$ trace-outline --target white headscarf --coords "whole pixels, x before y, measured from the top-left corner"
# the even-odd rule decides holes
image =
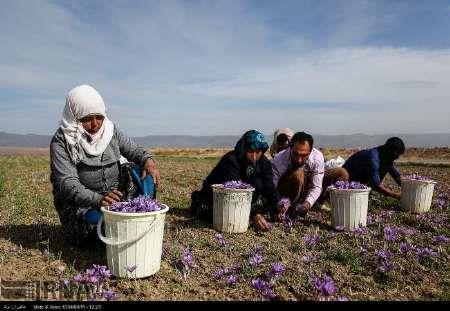
[[[72,89],[68,94],[66,98],[66,103],[60,123],[60,127],[64,134],[71,159],[76,164],[82,160],[85,154],[96,156],[101,155],[105,150],[112,138],[114,125],[106,116],[106,110],[104,102],[100,94],[92,87],[88,85],[81,85]],[[79,120],[91,114],[101,114],[104,118],[102,126],[97,133],[91,135],[83,128],[82,124]],[[81,148],[85,151],[80,153]]]
[[[293,138],[292,137],[294,134],[293,130],[289,128],[279,128],[274,132],[274,136],[272,144],[270,148],[270,153],[273,158],[276,153],[277,153],[278,145],[277,139],[280,134],[284,134],[288,137],[289,141]]]

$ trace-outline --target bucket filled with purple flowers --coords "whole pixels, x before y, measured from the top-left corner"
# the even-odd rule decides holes
[[[366,226],[368,209],[368,201],[371,188],[357,182],[352,182],[338,181],[332,185],[327,189],[330,191],[331,213],[331,225],[335,228],[343,228],[352,231],[360,226]]]
[[[247,231],[249,225],[249,221],[251,206],[253,191],[255,190],[252,185],[239,181],[229,181],[222,184],[216,184],[212,185],[213,193],[213,228],[219,231],[229,233],[242,233]]]
[[[97,233],[99,237],[106,245],[108,267],[112,274],[118,277],[129,278],[140,278],[147,277],[156,273],[160,268],[165,218],[165,214],[169,210],[168,206],[157,201],[144,196],[140,196],[127,202],[121,202],[115,203],[108,207],[102,207],[103,216],[100,220],[97,226]],[[103,220],[105,224],[105,237],[101,231],[101,227]]]
[[[431,206],[434,189],[436,182],[427,177],[421,176],[417,174],[412,174],[410,175],[402,176],[401,181],[402,179],[401,191],[402,189],[401,201],[401,205],[403,210],[407,210],[414,213],[423,213],[428,211]]]

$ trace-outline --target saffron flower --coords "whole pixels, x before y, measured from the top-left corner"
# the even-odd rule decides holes
[[[227,282],[226,282],[228,286],[234,286],[237,282],[238,279],[237,278],[235,275],[231,275],[227,278]]]
[[[274,292],[269,283],[260,278],[257,278],[252,280],[252,287],[256,289],[262,295],[266,298],[268,299],[272,299],[276,298],[276,296]]]
[[[222,234],[218,233],[217,232],[214,236],[214,237],[216,241],[220,247],[225,247],[226,245],[226,243]]]
[[[285,232],[289,232],[288,233],[292,232],[293,225],[293,221],[286,215],[284,215],[282,219],[282,221]]]
[[[184,248],[181,255],[181,259],[183,264],[187,271],[188,270],[189,270],[195,267],[196,267],[195,259],[194,258],[192,253],[188,247]]]
[[[325,274],[324,277],[320,278],[315,278],[314,283],[314,287],[318,294],[325,297],[331,296],[335,294],[337,290],[333,280],[331,277]]]
[[[316,234],[314,235],[305,235],[303,238],[303,240],[307,246],[312,247],[316,245],[319,241],[320,240],[320,236]]]
[[[414,249],[417,256],[421,259],[428,257],[434,256],[437,254],[431,249],[426,247],[424,248],[416,248]]]
[[[339,181],[337,181],[328,188],[333,189],[345,190],[350,189],[367,189],[369,188],[365,185],[358,182]]]
[[[285,197],[286,198],[283,198],[279,201],[278,206],[284,210],[285,211],[287,211],[291,205],[291,203],[290,199]]]
[[[396,240],[397,238],[397,231],[394,227],[386,226],[384,229],[384,239],[387,241],[392,242]]]
[[[272,282],[276,280],[278,278],[283,274],[285,270],[285,266],[280,262],[276,262],[278,263],[272,263],[269,271],[268,276]]]
[[[379,258],[381,262],[381,266],[378,268],[380,272],[385,273],[392,271],[394,268],[394,266],[391,260],[393,256],[393,254],[388,250],[380,250],[376,252],[376,254]]]
[[[77,273],[79,274],[75,275],[73,279],[75,283],[81,283],[83,281],[83,277],[81,273]]]
[[[258,266],[262,264],[263,260],[263,256],[259,253],[255,253],[250,257],[249,262],[251,266]]]
[[[354,231],[355,234],[359,236],[364,235],[367,231],[367,229],[363,226],[360,224]]]
[[[112,291],[103,291],[102,293],[102,297],[108,301],[115,300],[117,298],[117,294]]]
[[[403,254],[407,254],[411,249],[411,245],[410,247],[409,243],[405,242],[401,242],[400,245],[400,252]]]
[[[118,202],[114,203],[110,206],[109,210],[114,212],[129,213],[139,213],[159,211],[164,207],[155,199],[151,199],[145,196],[139,196],[127,202]]]
[[[253,186],[247,183],[245,183],[241,181],[228,181],[221,184],[222,189],[223,188],[228,189],[252,189],[253,187]]]
[[[433,180],[429,177],[419,175],[416,171],[416,173],[408,175],[402,176],[402,179],[414,180],[423,181],[431,181]]]
[[[433,240],[433,243],[437,244],[444,243],[442,244],[447,243],[449,242],[449,238],[445,237],[447,236],[441,235],[437,235],[439,236],[435,236]]]

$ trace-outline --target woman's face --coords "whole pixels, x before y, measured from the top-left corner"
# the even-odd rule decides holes
[[[253,150],[249,149],[251,150],[246,151],[245,155],[247,160],[252,163],[255,163],[261,158],[262,154],[262,150]]]
[[[83,128],[90,134],[93,135],[99,131],[99,130],[102,126],[104,120],[104,116],[97,114],[91,114],[79,120],[82,124]]]

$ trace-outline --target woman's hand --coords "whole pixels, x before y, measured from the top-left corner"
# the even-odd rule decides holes
[[[270,223],[266,221],[266,219],[261,214],[257,214],[253,217],[253,221],[256,227],[261,230],[266,231],[270,230],[272,227]]]
[[[142,170],[142,172],[141,179],[144,180],[148,173],[151,174],[155,184],[155,186],[157,189],[160,183],[160,174],[153,160],[151,159],[147,159]]]
[[[119,202],[123,195],[120,191],[113,189],[115,190],[113,190],[105,195],[104,196],[100,201],[100,206],[108,206],[114,203]]]

